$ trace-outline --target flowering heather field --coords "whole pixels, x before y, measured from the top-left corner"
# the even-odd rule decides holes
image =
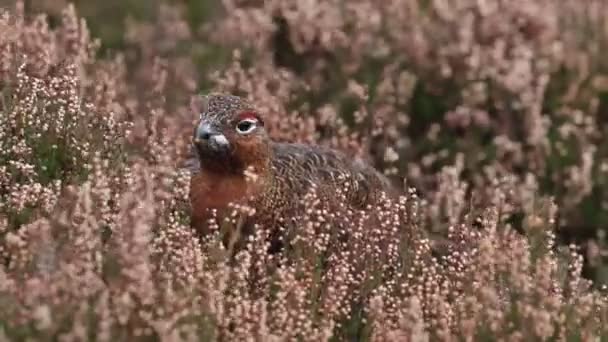
[[[603,0],[370,0],[78,1],[75,6],[60,0],[0,1],[0,148],[0,341],[136,341],[141,340],[250,341],[596,341],[608,339],[608,250],[605,238],[608,214],[608,3]],[[299,218],[288,249],[276,254],[265,254],[267,231],[260,226],[238,251],[223,246],[221,234],[235,222],[218,222],[216,232],[201,239],[189,228],[188,172],[184,165],[196,114],[188,110],[191,95],[210,91],[242,94],[261,108],[272,137],[278,141],[315,143],[335,148],[368,161],[389,176],[403,195],[367,209],[329,211],[313,190],[301,200],[307,209]]]

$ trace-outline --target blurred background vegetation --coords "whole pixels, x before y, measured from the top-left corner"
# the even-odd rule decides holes
[[[73,1],[53,0],[1,1],[0,53],[0,338],[31,339],[169,340],[181,338],[238,340],[255,336],[312,340],[412,340],[495,339],[584,341],[606,335],[608,267],[608,59],[608,3],[604,0],[245,0],[200,1],[138,0]],[[368,160],[390,177],[406,196],[368,211],[326,214],[313,195],[293,240],[299,247],[275,257],[265,254],[263,229],[233,261],[216,234],[199,240],[189,224],[188,185],[191,176],[183,163],[196,117],[188,106],[192,95],[210,90],[247,96],[264,116],[266,128],[275,140],[322,144]],[[337,237],[345,225],[355,232],[346,244],[318,240],[316,226]],[[388,229],[370,229],[368,217]]]
[[[353,1],[352,8],[339,1],[312,2],[314,10],[298,7],[297,3],[267,5],[262,1],[164,0],[75,0],[78,13],[85,18],[93,36],[100,39],[99,58],[112,58],[119,54],[127,61],[129,77],[140,77],[150,68],[137,66],[159,56],[171,66],[175,84],[166,95],[168,103],[184,103],[191,93],[221,88],[247,92],[236,84],[221,84],[208,75],[230,71],[234,48],[240,49],[239,64],[254,74],[257,66],[289,71],[296,80],[283,108],[316,115],[329,105],[354,132],[364,133],[379,129],[364,145],[376,165],[389,173],[405,176],[409,185],[416,186],[437,208],[433,224],[440,230],[450,224],[450,215],[464,215],[467,205],[492,200],[480,193],[490,184],[505,182],[507,200],[515,203],[504,219],[518,229],[526,230],[526,219],[534,200],[523,199],[531,194],[553,198],[559,207],[558,231],[561,243],[579,243],[587,259],[586,276],[607,283],[605,230],[608,223],[608,142],[606,133],[608,117],[608,63],[602,53],[607,46],[606,6],[600,0],[584,3],[569,1],[512,2],[494,1],[491,9],[465,1],[447,1],[443,9],[429,1],[409,1],[416,6],[400,11],[387,3],[377,7],[370,1]],[[67,0],[27,0],[26,13],[46,13],[51,26],[59,21]],[[356,115],[362,111],[381,113],[371,120],[393,121],[385,126],[358,125]],[[442,192],[463,191],[462,203],[442,204]],[[319,141],[329,141],[334,130],[321,124],[315,127]],[[445,167],[456,173],[454,183],[463,182],[462,188],[441,188],[442,181],[451,176]],[[387,158],[387,146],[396,146],[397,159]],[[2,7],[14,7],[14,1],[0,0]],[[291,15],[296,11],[315,13],[307,17]],[[356,86],[361,86],[366,96],[356,96]],[[334,13],[337,8],[350,12],[349,16]],[[225,27],[230,27],[235,36],[225,35]]]

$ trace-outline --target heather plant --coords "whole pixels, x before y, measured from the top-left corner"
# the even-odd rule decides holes
[[[87,28],[74,13],[74,8],[70,7],[64,12],[60,28],[54,31],[50,29],[43,14],[26,23],[22,12],[11,16],[4,12],[0,24],[3,33],[0,42],[2,54],[1,69],[2,98],[0,122],[0,175],[0,213],[11,227],[19,226],[39,214],[47,214],[51,212],[63,187],[68,184],[82,180],[92,169],[92,160],[97,157],[115,165],[122,162],[121,154],[129,123],[122,120],[123,113],[114,104],[114,85],[121,82],[119,73],[111,77],[107,74],[112,71],[120,71],[111,62],[94,64],[94,53],[96,45],[89,37]]]
[[[316,134],[318,141],[336,140],[336,132],[341,132],[389,174],[406,178],[409,184],[424,192],[435,207],[430,218],[437,230],[443,231],[465,211],[467,202],[482,203],[496,200],[494,183],[503,181],[511,208],[501,214],[521,228],[522,214],[532,208],[537,197],[553,196],[561,208],[558,222],[559,240],[581,243],[601,235],[605,221],[603,123],[602,114],[605,110],[605,63],[600,51],[605,42],[605,4],[601,1],[581,2],[569,1],[391,1],[379,3],[364,1],[302,1],[224,2],[227,15],[215,24],[222,43],[243,50],[243,65],[254,70],[266,69],[269,75],[245,83],[256,85],[287,71],[299,82],[290,97],[290,108],[317,117]]]
[[[392,1],[379,3],[364,1],[223,1],[224,15],[196,30],[191,17],[187,26],[179,6],[159,5],[155,22],[130,21],[123,41],[137,48],[138,59],[126,53],[102,57],[72,5],[52,27],[44,15],[31,16],[20,1],[15,9],[3,12],[0,22],[0,65],[2,92],[0,136],[0,340],[415,340],[590,340],[607,338],[608,299],[603,286],[583,277],[584,258],[598,262],[604,252],[600,242],[591,248],[561,242],[559,229],[577,222],[602,222],[598,217],[587,217],[590,193],[601,198],[602,60],[576,33],[584,26],[603,45],[601,3],[502,1]],[[393,178],[402,195],[361,210],[330,207],[314,189],[301,199],[305,209],[298,217],[284,218],[286,247],[276,254],[267,254],[269,230],[260,225],[238,245],[227,240],[251,208],[235,206],[233,216],[213,219],[210,234],[201,238],[189,227],[188,170],[182,162],[195,114],[188,111],[187,98],[203,87],[246,96],[263,110],[272,139],[328,145],[369,160]],[[229,57],[197,74],[188,41],[202,36],[209,40],[197,46],[235,50]]]

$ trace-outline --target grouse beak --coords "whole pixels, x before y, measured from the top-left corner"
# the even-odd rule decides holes
[[[201,148],[207,148],[215,152],[225,152],[229,150],[230,144],[228,140],[225,135],[220,132],[215,126],[205,121],[201,121],[197,127],[195,132],[193,141],[195,145]]]

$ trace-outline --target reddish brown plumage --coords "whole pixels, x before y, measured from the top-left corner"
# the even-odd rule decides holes
[[[219,217],[229,214],[227,211],[230,203],[235,203],[242,202],[242,199],[246,197],[253,192],[248,189],[246,180],[240,177],[229,175],[223,175],[211,172],[202,171],[192,176],[191,183],[191,204],[193,209],[191,221],[197,229],[202,232],[204,231],[208,220],[212,218],[210,209],[216,209]]]
[[[355,208],[362,208],[377,201],[381,193],[392,191],[388,180],[370,166],[360,161],[354,161],[338,151],[310,145],[277,143],[270,140],[263,126],[262,116],[250,103],[236,96],[212,94],[202,98],[194,109],[201,114],[201,119],[195,131],[193,148],[197,162],[191,183],[192,226],[204,233],[212,211],[217,210],[217,217],[221,219],[231,211],[230,204],[245,204],[255,208],[255,214],[245,221],[249,229],[256,223],[271,228],[277,227],[280,220],[296,217],[301,206],[301,198],[314,186],[319,196],[329,203],[341,190],[344,194],[345,204]]]

